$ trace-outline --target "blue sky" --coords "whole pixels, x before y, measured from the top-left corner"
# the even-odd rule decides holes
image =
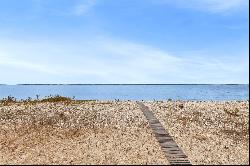
[[[25,83],[248,83],[249,77],[249,25],[249,4],[248,0],[118,0],[45,0],[0,0],[0,83],[12,84]]]

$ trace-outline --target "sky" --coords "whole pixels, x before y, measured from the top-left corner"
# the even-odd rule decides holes
[[[55,84],[59,83],[64,84],[123,84],[211,84],[249,84],[249,0],[118,0],[6,0],[0,0],[0,84],[17,84],[28,83]]]

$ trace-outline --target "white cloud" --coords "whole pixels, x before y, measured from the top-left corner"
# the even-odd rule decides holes
[[[80,16],[85,15],[96,5],[97,1],[98,0],[32,0],[33,4],[33,9],[34,11],[33,15],[45,14],[55,16]]]
[[[94,7],[96,4],[96,0],[83,0],[85,1],[81,1],[81,3],[77,4],[73,9],[72,14],[78,16],[84,15],[85,14],[90,11],[90,9]]]
[[[44,73],[49,74],[59,74],[57,73],[52,70],[48,70],[47,67],[39,64],[31,63],[16,59],[6,58],[1,58],[0,61],[0,66],[10,67],[9,68],[11,69],[13,67],[24,69],[32,70],[35,71]]]
[[[160,0],[159,2],[171,5],[174,5],[183,8],[189,8],[204,11],[208,11],[214,13],[222,13],[240,10],[240,9],[244,8],[248,8],[249,4],[249,0]]]
[[[38,83],[246,83],[248,80],[248,69],[249,65],[247,59],[237,58],[231,60],[226,58],[220,59],[207,59],[200,56],[199,57],[187,55],[181,57],[169,54],[166,52],[150,46],[123,40],[111,39],[106,37],[89,39],[88,42],[82,42],[71,44],[68,42],[42,41],[38,42],[28,42],[8,41],[0,42],[0,67],[1,83],[21,83],[25,82]],[[6,68],[12,73],[12,77],[8,76],[4,72]],[[26,73],[24,78],[19,77],[22,73]]]

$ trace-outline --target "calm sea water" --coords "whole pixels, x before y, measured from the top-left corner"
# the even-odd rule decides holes
[[[60,95],[70,97],[75,97],[75,99],[112,100],[116,99],[125,100],[165,100],[169,99],[178,100],[212,100],[217,101],[226,100],[249,100],[249,85],[0,85],[0,98],[6,97],[10,95],[19,99],[26,99],[29,97],[35,99],[37,94],[38,94],[40,98],[51,95]]]

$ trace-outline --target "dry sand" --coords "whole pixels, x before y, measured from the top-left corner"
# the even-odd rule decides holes
[[[168,164],[168,163],[145,118],[135,102],[123,101],[72,101],[68,102],[16,102],[4,104],[0,102],[0,164]],[[195,102],[167,101],[165,102],[143,102],[150,108],[179,145],[188,156],[193,164],[249,164],[248,156],[249,154],[249,134],[248,130],[249,126],[249,109],[248,102]]]
[[[0,164],[169,164],[166,159],[148,125],[142,113],[134,102],[100,102],[90,101],[88,102],[52,103],[45,103],[29,104],[18,103],[0,107]]]
[[[238,102],[234,101],[230,102],[200,102],[166,101],[164,102],[146,102],[145,105],[149,106],[156,116],[173,137],[178,144],[188,156],[192,164],[207,164],[211,165],[224,164],[245,164],[249,165],[249,102]]]

